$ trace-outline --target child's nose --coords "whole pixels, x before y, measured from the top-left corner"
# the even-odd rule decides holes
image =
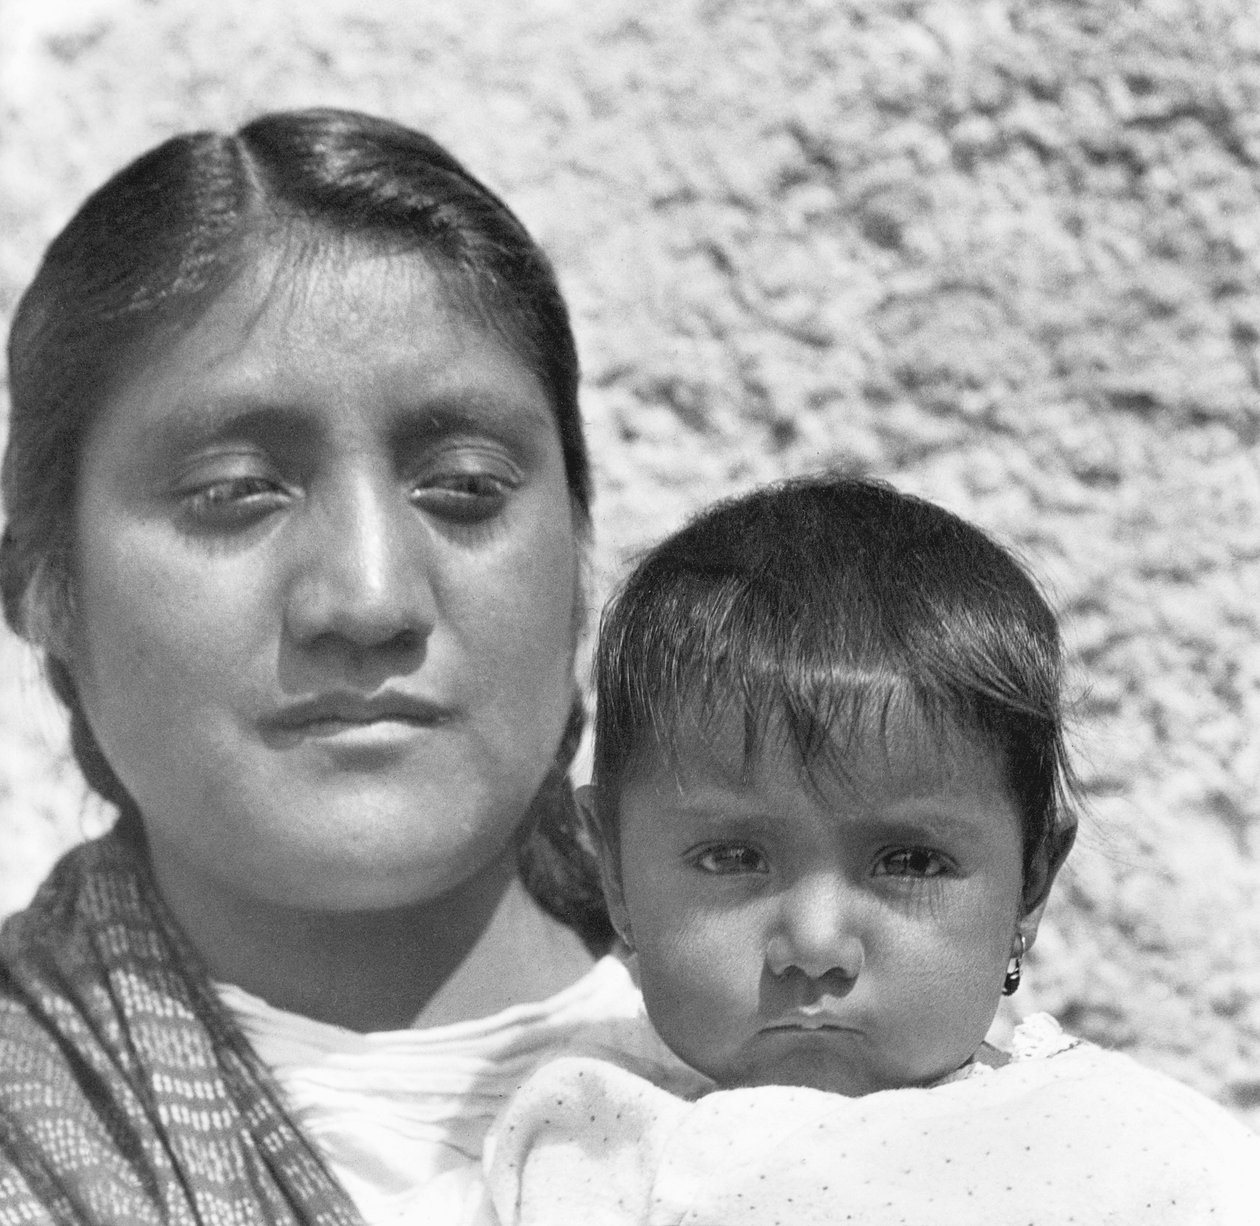
[[[858,978],[864,963],[864,947],[856,928],[851,900],[845,887],[832,881],[810,881],[802,884],[785,896],[778,922],[767,943],[766,966],[777,977],[795,970],[814,980],[830,977],[851,980]]]

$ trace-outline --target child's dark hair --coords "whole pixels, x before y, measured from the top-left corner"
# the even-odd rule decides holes
[[[597,701],[594,761],[597,822],[615,852],[617,807],[622,787],[643,751],[655,748],[673,756],[680,723],[697,719],[701,727],[735,709],[745,720],[745,752],[753,756],[772,723],[791,738],[807,771],[822,760],[843,770],[846,745],[872,732],[886,736],[891,718],[908,715],[940,744],[959,734],[998,752],[1023,825],[1026,889],[1067,850],[1073,826],[1061,703],[1062,649],[1056,619],[1031,577],[1006,549],[952,513],[876,481],[825,474],[774,485],[713,506],[644,557],[604,613],[596,659]]]

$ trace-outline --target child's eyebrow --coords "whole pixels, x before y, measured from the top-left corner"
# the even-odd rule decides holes
[[[926,806],[905,812],[886,814],[866,814],[854,819],[855,824],[874,833],[881,833],[888,837],[914,837],[927,836],[967,842],[983,842],[992,838],[993,831],[990,823],[963,813],[955,812],[945,807]]]
[[[782,815],[766,809],[763,803],[741,797],[738,792],[725,790],[719,787],[701,787],[678,791],[671,790],[662,800],[660,811],[699,827],[750,832],[770,829],[782,821]]]
[[[923,796],[887,812],[858,811],[847,814],[843,819],[836,813],[836,821],[844,820],[849,829],[872,838],[913,840],[931,838],[976,844],[993,838],[992,820],[931,796]],[[763,800],[721,787],[700,785],[670,795],[665,807],[669,813],[700,825],[747,831],[772,829],[787,820],[782,812],[767,808]]]

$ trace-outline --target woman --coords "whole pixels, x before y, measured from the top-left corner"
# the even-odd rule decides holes
[[[11,434],[3,472],[7,522],[0,559],[5,618],[44,653],[51,683],[70,711],[74,751],[90,783],[121,812],[113,833],[70,854],[0,938],[0,1222],[351,1222],[407,1213],[453,1221],[479,1196],[479,1143],[495,1107],[543,1057],[596,1044],[656,1058],[628,977],[607,958],[608,921],[572,826],[565,770],[580,719],[572,676],[591,483],[576,402],[577,362],[566,310],[548,263],[506,207],[425,136],[355,113],[316,111],[267,115],[231,135],[179,136],[138,159],[93,195],[54,242],[19,308],[10,338]]]

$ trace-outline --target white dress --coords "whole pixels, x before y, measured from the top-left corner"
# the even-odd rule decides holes
[[[824,1226],[1067,1226],[1258,1226],[1260,1222],[1260,1140],[1214,1102],[1124,1056],[1069,1038],[1044,1014],[1016,1029],[1011,1061],[996,1069],[976,1063],[930,1088],[896,1089],[853,1098],[808,1089],[764,1087],[709,1093],[690,1102],[609,1061],[564,1058],[540,1070],[517,1095],[488,1141],[487,1169],[494,1205],[503,1226]]]
[[[485,1134],[512,1094],[538,1066],[561,1055],[599,1056],[636,1069],[650,1081],[684,1088],[699,1081],[661,1043],[645,1018],[640,995],[622,963],[606,956],[575,984],[545,1001],[511,1008],[489,1018],[439,1027],[362,1034],[280,1010],[234,986],[218,985],[219,994],[276,1078],[294,1116],[318,1147],[370,1226],[407,1222],[446,1226],[478,1220],[485,1214],[482,1151]]]

